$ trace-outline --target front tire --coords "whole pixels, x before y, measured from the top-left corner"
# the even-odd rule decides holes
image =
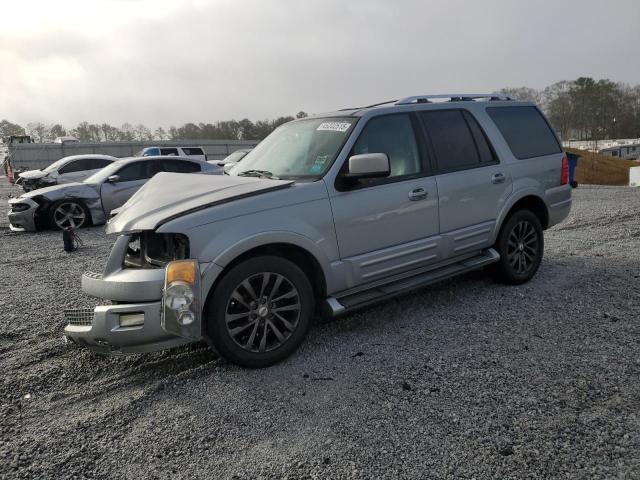
[[[544,244],[544,238],[541,224],[537,216],[529,210],[521,210],[516,212],[506,221],[501,230],[495,247],[500,255],[500,260],[495,266],[494,274],[497,280],[503,283],[515,285],[526,283],[535,275],[543,258]]]
[[[88,209],[82,202],[75,200],[68,200],[64,199],[56,202],[49,208],[49,223],[52,229],[62,230],[69,227],[73,229],[78,229],[87,226],[90,222],[90,215]]]
[[[278,362],[290,355],[303,341],[310,327],[314,309],[314,296],[312,286],[304,272],[295,264],[281,257],[269,256],[251,257],[232,268],[221,280],[208,300],[205,312],[205,339],[220,355],[231,362],[247,368],[263,368]]]

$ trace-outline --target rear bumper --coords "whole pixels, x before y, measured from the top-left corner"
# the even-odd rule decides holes
[[[110,354],[128,354],[141,353],[166,349],[189,343],[189,340],[169,334],[161,328],[161,301],[152,302],[97,306],[93,309],[78,309],[64,311],[68,324],[64,330],[64,334],[68,339],[97,353]],[[120,314],[144,313],[144,325],[131,327],[120,327]]]

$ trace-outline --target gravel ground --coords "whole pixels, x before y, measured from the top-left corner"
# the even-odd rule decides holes
[[[546,257],[538,274],[531,283],[518,287],[497,286],[478,272],[445,282],[341,319],[316,325],[302,349],[286,362],[265,370],[249,371],[221,362],[201,344],[161,353],[114,358],[96,356],[62,341],[62,308],[93,304],[78,292],[81,271],[102,268],[112,242],[99,227],[82,231],[83,247],[73,255],[64,254],[59,233],[15,234],[0,228],[0,372],[0,478],[470,478],[640,478],[640,306],[638,290],[640,270],[640,189],[581,187],[575,191],[573,212],[566,222],[546,233]]]

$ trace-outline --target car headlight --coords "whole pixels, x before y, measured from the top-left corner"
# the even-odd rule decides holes
[[[30,205],[25,203],[16,203],[11,205],[11,210],[14,212],[20,212],[28,210],[30,207]]]
[[[163,303],[162,328],[166,331],[186,338],[200,338],[200,279],[199,268],[197,260],[177,260],[168,263],[165,269],[165,285],[163,293]]]
[[[165,289],[165,306],[174,311],[180,312],[188,309],[193,302],[194,298],[194,294],[192,286],[182,281],[174,281]]]

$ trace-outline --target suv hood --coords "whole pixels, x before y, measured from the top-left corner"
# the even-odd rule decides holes
[[[274,180],[249,177],[204,175],[200,174],[186,174],[161,172],[157,174],[133,195],[118,211],[117,215],[108,221],[106,228],[107,234],[156,229],[160,224],[180,216],[229,201],[289,187],[295,182],[291,180]]]

